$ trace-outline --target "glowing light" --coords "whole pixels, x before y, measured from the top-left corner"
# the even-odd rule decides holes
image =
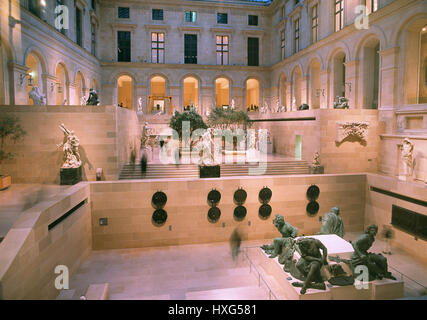
[[[46,1],[44,0],[40,0],[41,5],[45,7],[46,7]]]

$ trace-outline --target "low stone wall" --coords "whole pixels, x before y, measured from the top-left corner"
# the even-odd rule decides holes
[[[53,198],[39,203],[35,206],[23,212],[5,238],[0,244],[0,299],[55,299],[59,292],[55,287],[55,278],[60,275],[54,273],[57,265],[64,265],[68,267],[70,277],[79,267],[81,263],[89,254],[92,248],[90,202],[90,189],[87,183],[81,183],[67,189]],[[49,230],[48,226],[84,200],[87,201],[64,220]]]
[[[240,228],[244,239],[269,239],[277,236],[277,231],[271,222],[276,214],[282,214],[288,222],[300,229],[299,234],[313,234],[319,232],[321,224],[319,218],[335,206],[340,207],[346,231],[361,231],[364,225],[364,205],[365,175],[330,175],[318,176],[300,175],[302,176],[249,177],[210,179],[182,179],[106,182],[95,182],[91,184],[92,203],[93,249],[127,248],[204,243],[229,240],[231,234],[236,227]],[[154,193],[160,190],[165,192],[168,198],[165,209],[168,215],[167,222],[161,228],[152,224],[152,215],[155,209],[151,206],[151,200]],[[320,212],[314,217],[309,217],[306,212],[306,190],[312,183],[320,187]],[[208,209],[207,196],[214,187],[223,194],[219,206],[221,213],[220,220],[216,223],[209,222],[207,217]],[[233,194],[240,187],[244,188],[248,195],[246,202],[247,216],[243,221],[237,222],[233,217],[234,207]],[[268,220],[262,220],[258,215],[260,204],[258,197],[259,192],[265,185],[272,189],[273,194],[270,204],[274,210]],[[99,218],[108,218],[108,226],[100,226]]]
[[[318,109],[312,110],[287,112],[283,113],[263,114],[251,116],[252,120],[264,120],[255,123],[255,128],[269,129],[273,140],[273,149],[278,153],[291,158],[295,158],[296,135],[302,135],[302,159],[311,163],[315,152],[319,152],[321,162],[324,167],[325,173],[346,173],[369,172],[376,173],[380,162],[380,139],[379,135],[383,133],[385,123],[378,121],[378,110],[356,109],[341,110],[337,109]],[[366,137],[366,143],[356,139],[347,139],[340,143],[336,143],[336,124],[347,122],[367,122],[369,126]]]
[[[427,209],[426,207],[369,190],[371,186],[406,196],[425,201],[427,198],[427,190],[422,184],[399,181],[397,178],[373,174],[367,175],[366,194],[365,217],[365,226],[376,223],[379,227],[379,237],[384,225],[391,225],[392,213],[392,205],[396,205],[421,214],[427,215]],[[392,228],[395,232],[395,237],[392,243],[392,247],[399,247],[411,255],[426,263],[427,261],[427,241],[422,239],[415,239],[414,236],[407,233],[396,228]]]
[[[16,115],[20,118],[21,124],[28,134],[24,139],[16,144],[7,144],[7,150],[16,154],[15,159],[2,162],[2,172],[12,175],[12,182],[21,183],[37,183],[60,184],[60,168],[63,162],[63,151],[56,146],[63,141],[64,135],[58,127],[62,122],[70,130],[74,130],[80,141],[80,153],[83,163],[83,179],[90,181],[96,180],[96,168],[102,168],[106,180],[116,180],[123,165],[130,160],[130,147],[135,145],[138,156],[140,144],[140,126],[135,112],[126,109],[109,106],[42,106],[38,107],[30,106],[0,106],[0,112]]]

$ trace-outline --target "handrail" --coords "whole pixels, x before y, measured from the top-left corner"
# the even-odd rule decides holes
[[[270,301],[272,297],[273,296],[275,300],[279,300],[270,287],[264,278],[262,277],[260,272],[255,265],[251,260],[248,255],[247,250],[251,248],[256,248],[254,247],[244,247],[243,250],[243,252],[245,256],[249,263],[250,267],[250,274],[252,271],[252,266],[258,275],[258,284],[259,288],[261,284],[261,280],[263,281],[269,292],[269,297]]]
[[[425,290],[427,290],[427,287],[421,284],[415,280],[411,278],[395,268],[389,265],[389,268],[393,269],[395,271],[400,274],[400,277],[403,281],[403,277],[405,277],[411,281],[415,283],[419,286],[423,288]]]

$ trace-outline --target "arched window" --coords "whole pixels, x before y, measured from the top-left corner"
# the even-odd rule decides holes
[[[150,87],[149,108],[150,108],[149,112],[157,113],[160,112],[165,113],[167,110],[166,105],[168,101],[166,98],[166,81],[164,77],[158,76],[154,76],[150,82]]]
[[[301,104],[301,100],[302,80],[302,72],[300,68],[296,68],[293,73],[292,78],[292,100],[291,104],[292,106],[292,110],[297,110],[297,109]]]
[[[230,105],[230,100],[229,102],[230,94],[230,83],[228,79],[224,78],[217,78],[215,81],[215,97],[216,105],[217,107],[228,106]]]
[[[123,75],[118,78],[117,83],[117,88],[118,92],[117,97],[117,101],[118,105],[125,108],[132,109],[133,107],[133,81],[131,77],[126,75]]]
[[[43,94],[44,92],[42,77],[42,68],[40,60],[36,54],[30,53],[27,57],[26,61],[26,65],[28,69],[27,74],[28,72],[27,91],[28,103],[29,105],[33,105],[33,100],[29,98],[29,92],[35,87],[37,87],[40,94]]]
[[[255,79],[248,79],[246,82],[246,107],[248,111],[255,111],[259,110],[259,81]]]
[[[380,43],[377,38],[372,38],[365,44],[362,50],[362,57],[363,79],[362,77],[363,85],[363,108],[370,109],[378,109],[379,95],[379,63],[380,59],[379,55]]]
[[[334,98],[337,96],[341,97],[345,97],[346,95],[345,78],[346,80],[346,66],[345,68],[346,57],[345,53],[341,52],[336,55],[335,56],[333,60],[333,79],[334,81],[333,86]]]

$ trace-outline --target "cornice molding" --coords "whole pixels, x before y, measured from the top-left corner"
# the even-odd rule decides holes
[[[136,29],[138,26],[137,24],[123,23],[111,23],[111,27],[114,29],[119,29],[132,30],[132,31]]]

